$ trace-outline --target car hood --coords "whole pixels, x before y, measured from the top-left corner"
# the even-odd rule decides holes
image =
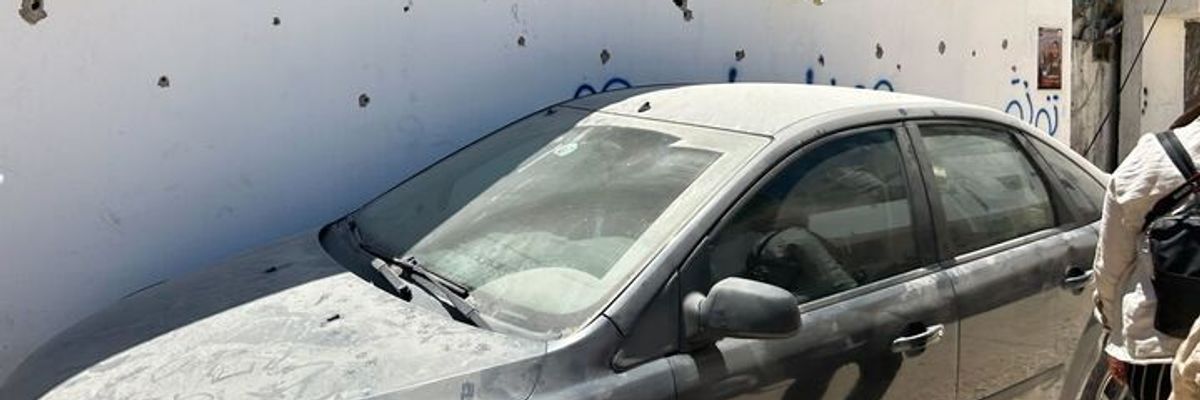
[[[346,270],[325,255],[314,231],[238,256],[224,264],[187,277],[148,288],[83,321],[43,345],[16,370],[0,392],[2,399],[46,398],[50,399],[253,398],[322,399],[334,398],[409,397],[405,393],[457,398],[468,393],[493,393],[499,389],[514,398],[526,398],[537,379],[536,361],[545,351],[545,343],[470,327],[392,296]]]

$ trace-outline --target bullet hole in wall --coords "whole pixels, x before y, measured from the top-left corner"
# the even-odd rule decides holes
[[[1145,115],[1149,106],[1149,92],[1148,87],[1143,87],[1143,91],[1141,113],[1143,115]]]
[[[947,47],[945,41],[940,41],[938,46],[938,50],[939,54],[945,54],[946,48]]]
[[[600,52],[600,57],[602,65],[606,64],[610,61],[611,57],[610,53],[607,49],[603,49],[601,53]]]
[[[1009,45],[1009,41],[1006,37],[1002,42],[1002,49],[1007,50]]]
[[[169,78],[164,75],[159,77],[157,84],[160,88],[167,88],[171,85]]]
[[[896,64],[896,69],[897,71],[901,71],[902,69],[902,65],[900,64]]]
[[[44,8],[44,0],[23,0],[21,6],[18,12],[22,19],[32,25],[37,23],[48,16]]]
[[[818,60],[818,64],[821,66],[825,66],[826,62],[825,61],[825,56],[824,58],[823,54],[819,54]]]
[[[672,0],[673,3],[682,13],[684,20],[689,22],[693,20],[694,16],[692,10],[688,6],[688,0]]]
[[[1016,65],[1012,65],[1011,67],[1011,71],[1014,73],[1018,72],[1017,71],[1017,67]]]
[[[411,8],[411,5],[407,5],[402,8],[402,9],[404,13],[410,12]]]
[[[741,61],[746,58],[746,53],[744,49],[740,49],[736,51],[735,52],[735,60],[740,62]]]
[[[525,47],[526,45],[526,38],[522,35],[518,37],[517,41],[517,45],[520,47]]]
[[[881,45],[881,44],[877,43],[876,45],[875,52],[875,57],[878,59],[882,59],[884,55],[884,50]]]
[[[278,17],[274,17],[272,21],[272,25],[277,26],[281,25],[281,19]]]
[[[977,52],[976,50],[972,50],[971,55],[972,57],[976,57],[977,56]]]
[[[371,100],[369,96],[367,94],[363,93],[358,98],[358,104],[360,108],[364,108],[368,106]]]

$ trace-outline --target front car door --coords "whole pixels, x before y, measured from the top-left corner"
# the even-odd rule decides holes
[[[941,250],[946,265],[951,268],[960,316],[960,352],[958,393],[960,399],[979,399],[991,397],[1043,399],[1059,396],[1065,359],[1070,351],[1063,344],[1083,331],[1070,325],[1086,316],[1086,308],[1073,311],[1079,314],[1064,315],[1064,301],[1077,303],[1081,285],[1063,281],[1087,283],[1086,264],[1080,264],[1088,239],[1072,231],[1078,218],[1057,198],[1058,182],[1046,179],[1044,163],[1026,148],[1025,139],[1011,129],[996,125],[964,121],[919,123],[919,139],[914,142],[920,150],[923,172],[927,178]]]
[[[732,276],[753,279],[785,288],[797,295],[803,326],[794,337],[774,340],[715,338],[684,334],[681,354],[669,358],[681,399],[954,399],[958,340],[950,275],[936,266],[928,207],[906,130],[900,125],[869,128],[832,135],[804,147],[761,180],[709,234],[679,273],[681,298],[692,292],[705,293],[716,282]]]

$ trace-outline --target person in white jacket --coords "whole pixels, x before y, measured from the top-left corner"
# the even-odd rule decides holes
[[[1200,319],[1194,325],[1189,335],[1179,349],[1172,370],[1172,382],[1173,390],[1171,400],[1195,400],[1200,399]]]
[[[1172,370],[1172,382],[1173,390],[1171,400],[1200,400],[1200,319],[1194,325],[1189,335],[1178,349]],[[1173,124],[1173,127],[1183,126],[1190,122],[1200,120],[1200,104],[1198,104]]]
[[[1113,173],[1107,189],[1100,229],[1100,239],[1095,258],[1097,316],[1110,335],[1104,352],[1110,357],[1109,364],[1128,385],[1137,400],[1167,399],[1171,392],[1171,366],[1182,341],[1157,331],[1153,325],[1157,299],[1151,281],[1153,269],[1145,244],[1143,231],[1146,215],[1158,201],[1184,183],[1185,179],[1169,159],[1161,145],[1151,133],[1142,136],[1133,150]],[[1186,125],[1177,120],[1175,133],[1193,158],[1200,154],[1200,123],[1192,116]]]

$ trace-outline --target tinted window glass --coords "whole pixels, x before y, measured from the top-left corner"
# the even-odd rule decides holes
[[[1100,218],[1101,206],[1105,192],[1105,188],[1080,166],[1056,149],[1038,139],[1031,139],[1035,149],[1040,153],[1053,171],[1051,175],[1058,180],[1065,191],[1066,196],[1072,207],[1080,211],[1086,221],[1094,221]]]
[[[772,284],[793,292],[802,301],[815,299],[901,273],[919,265],[913,229],[907,183],[899,148],[893,130],[879,130],[840,138],[821,144],[804,154],[753,195],[714,239],[698,261],[706,264],[711,284],[730,276],[740,276]]]
[[[978,127],[951,125],[936,125],[921,127],[923,139],[933,170],[935,190],[940,197],[947,221],[948,238],[957,255],[1055,226],[1053,209],[1044,183],[1027,156],[1009,133]]]

